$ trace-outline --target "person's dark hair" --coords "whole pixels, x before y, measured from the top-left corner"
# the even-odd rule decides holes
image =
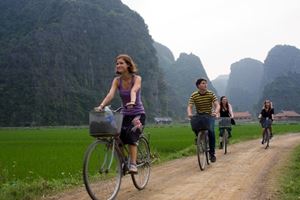
[[[197,88],[199,84],[203,81],[205,81],[207,84],[207,80],[204,78],[199,78],[196,82],[196,86]]]
[[[223,110],[224,108],[223,103],[222,105],[222,101],[225,97],[226,99],[226,96],[222,96],[220,99],[220,109]],[[225,109],[228,110],[229,110],[228,99],[225,105]]]

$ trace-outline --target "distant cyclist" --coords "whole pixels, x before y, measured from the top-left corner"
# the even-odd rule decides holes
[[[129,151],[131,159],[130,163],[129,172],[132,173],[137,173],[136,159],[137,157],[137,146],[140,134],[141,134],[143,125],[145,124],[145,111],[141,99],[141,80],[142,78],[138,75],[136,75],[137,71],[137,66],[133,61],[131,57],[125,54],[122,54],[116,57],[116,66],[115,71],[118,76],[114,78],[110,90],[107,95],[102,102],[96,109],[101,111],[113,99],[116,92],[118,90],[122,100],[123,108],[122,112],[124,116],[122,126],[121,133],[120,137],[124,144],[129,144]]]
[[[196,86],[198,90],[192,93],[189,99],[188,105],[187,108],[187,114],[190,119],[193,117],[193,106],[195,106],[196,111],[201,117],[201,114],[206,114],[210,115],[209,122],[209,127],[208,134],[209,140],[210,158],[211,162],[215,162],[216,161],[215,152],[215,135],[214,128],[216,112],[212,112],[213,108],[215,109],[213,110],[219,110],[219,104],[216,95],[211,91],[207,89],[207,80],[203,78],[201,78],[196,81]]]
[[[222,117],[229,117],[233,119],[234,117],[234,116],[231,104],[228,103],[228,100],[226,96],[222,96],[220,99],[220,105],[219,116]],[[224,128],[219,128],[219,136],[222,137],[223,137]],[[231,128],[226,128],[228,133],[228,137],[229,139],[232,135],[231,134]],[[222,141],[220,141],[220,145],[219,148],[222,149],[223,147]]]
[[[272,122],[274,118],[274,109],[272,105],[272,102],[270,100],[266,99],[264,102],[263,107],[260,114],[259,115],[260,122],[262,126],[263,130],[262,128],[262,135],[264,131],[264,128],[263,123],[264,123],[266,118],[269,118]],[[272,138],[273,137],[272,128],[271,126],[270,129],[271,133],[270,138]]]

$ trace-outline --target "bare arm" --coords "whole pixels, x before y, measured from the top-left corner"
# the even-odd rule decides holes
[[[260,113],[258,117],[260,119],[262,116]]]
[[[213,106],[215,111],[212,113],[212,116],[214,116],[218,117],[219,116],[220,108],[219,102],[217,100],[213,102]]]
[[[258,117],[260,120],[262,117],[262,111],[261,111]]]
[[[187,109],[187,114],[190,119],[193,115],[192,112],[193,105],[192,104],[188,104]]]
[[[126,106],[133,105],[135,105],[136,101],[136,95],[137,91],[141,88],[141,82],[142,78],[141,77],[136,75],[135,78],[134,84],[131,90],[130,97],[131,98],[129,103],[126,104]]]
[[[214,105],[215,112],[217,116],[220,116],[220,112],[221,106],[220,108],[219,102],[217,108],[215,104]]]
[[[229,113],[232,119],[233,118],[234,118],[233,110],[231,105],[229,103],[228,107],[229,105]]]
[[[101,111],[105,106],[109,104],[112,99],[113,99],[117,89],[118,85],[118,77],[115,77],[113,81],[109,92],[108,93],[99,106],[94,109],[96,109]]]

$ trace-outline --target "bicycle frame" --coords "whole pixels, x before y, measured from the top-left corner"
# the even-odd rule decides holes
[[[266,150],[269,146],[270,136],[270,128],[264,128],[263,140],[265,144],[266,142],[266,146],[265,148]]]
[[[120,138],[119,137],[115,137],[114,140],[115,146],[114,150],[117,151],[118,154],[121,160],[122,167],[123,173],[123,177],[128,172],[129,168],[130,159],[129,152],[127,145],[124,145]]]
[[[220,136],[220,143],[221,141],[224,149],[224,154],[227,154],[227,147],[229,139],[228,136],[228,129],[231,128],[231,118],[229,117],[220,117],[219,126],[220,132],[221,130],[223,134],[224,135]]]
[[[129,172],[130,156],[128,146],[122,142],[121,138],[119,138],[120,132],[114,134],[109,132],[105,135],[96,131],[92,136],[97,139],[93,143],[89,145],[84,155],[83,170],[83,178],[86,189],[88,193],[93,200],[106,199],[113,200],[117,195],[120,188],[122,177],[129,173],[130,174],[134,185],[139,191],[145,188],[148,182],[150,175],[150,170],[151,160],[149,142],[142,132],[139,139],[137,159],[139,159],[139,163],[137,163],[137,167],[138,173],[130,173]],[[114,113],[121,109],[117,109]],[[121,126],[121,122],[117,124]],[[106,129],[98,129],[102,131]],[[101,121],[103,117],[98,120]],[[119,129],[113,129],[116,130],[120,130],[121,128]]]
[[[263,133],[262,144],[266,143],[266,145],[265,149],[267,149],[269,146],[270,136],[271,132],[270,127],[271,129],[271,123],[272,125],[271,119],[267,118],[266,117],[262,123],[263,129],[264,127]]]
[[[223,132],[222,141],[223,146],[224,150],[224,154],[227,154],[227,147],[229,139],[228,136],[228,132],[227,128],[224,128]]]
[[[205,165],[208,164],[209,166],[209,145],[208,130],[200,130],[197,137],[197,153],[198,163],[201,171],[202,169],[202,172],[205,168]]]
[[[115,146],[115,142],[113,142],[113,139],[112,141],[108,141],[109,146],[112,145],[112,147],[108,147],[106,148],[110,148],[112,149],[112,153],[111,153],[112,155],[110,156],[109,157],[107,153],[105,153],[104,162],[102,164],[101,169],[103,172],[103,168],[105,167],[105,165],[107,162],[108,157],[110,158],[110,161],[107,163],[109,163],[107,168],[105,169],[108,170],[111,168],[113,160],[113,156],[111,156],[114,155]]]
[[[197,145],[196,149],[197,153],[198,163],[201,170],[204,170],[206,163],[209,164],[209,143],[208,130],[210,127],[210,120],[211,116],[209,114],[203,113],[198,113],[192,117],[191,120],[191,125],[194,132],[197,133]]]

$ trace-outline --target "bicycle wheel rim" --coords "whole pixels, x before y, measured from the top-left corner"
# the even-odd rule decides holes
[[[266,129],[265,131],[264,129],[262,138],[263,144],[265,144],[266,140]]]
[[[139,144],[137,148],[137,165],[138,173],[136,174],[131,174],[131,177],[134,185],[137,189],[141,190],[145,188],[148,182],[150,177],[151,159],[150,154],[150,150],[148,142],[146,138],[142,136],[139,140]]]
[[[205,152],[205,145],[204,136],[201,135],[204,133],[200,132],[199,131],[197,138],[197,153],[198,163],[201,170],[204,170],[205,168],[206,163]]]
[[[96,141],[89,146],[86,152],[84,157],[83,176],[84,183],[87,191],[90,196],[93,200],[99,200],[106,199],[110,200],[115,198],[119,190],[121,183],[122,174],[121,167],[121,163],[119,157],[116,152],[117,151],[112,151],[112,146],[110,143],[102,141]]]
[[[228,134],[227,130],[224,130],[223,136],[223,140],[224,154],[227,154],[227,148],[228,138]]]
[[[265,146],[266,150],[269,146],[270,134],[269,129],[266,129],[265,133],[266,131],[266,138],[265,143],[266,141],[266,148]]]
[[[210,151],[209,144],[208,131],[205,131],[205,148],[206,146],[205,150],[206,162],[208,166],[210,164],[209,151]]]

